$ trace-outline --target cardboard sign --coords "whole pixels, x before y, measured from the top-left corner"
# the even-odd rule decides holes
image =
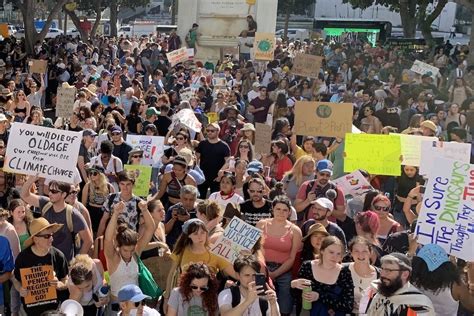
[[[45,74],[47,70],[48,60],[31,60],[29,63],[29,65],[30,73],[34,73]]]
[[[255,130],[256,128],[255,137],[255,152],[261,154],[270,153],[271,149],[271,139],[272,127],[266,124],[260,123],[255,123]]]
[[[436,78],[439,73],[439,68],[436,67],[423,62],[418,60],[415,60],[411,69],[410,70],[416,73],[423,75],[428,73],[431,72],[433,79],[437,79]]]
[[[21,123],[14,123],[11,128],[4,166],[5,171],[30,175],[38,175],[45,178],[70,183],[74,183],[74,178],[79,150],[82,139],[82,134],[78,132],[67,131]]]
[[[124,165],[125,170],[134,172],[135,176],[135,184],[133,190],[134,194],[140,197],[144,197],[148,196],[150,188],[150,183],[152,172],[152,167],[143,165]]]
[[[58,87],[57,93],[56,112],[56,116],[59,117],[68,118],[72,116],[73,112],[73,108],[75,100],[76,94],[76,88],[74,87],[69,88],[63,87]]]
[[[439,157],[457,160],[469,163],[470,162],[471,148],[471,143],[443,142],[437,140],[433,141],[423,140],[421,144],[421,160],[419,172],[422,175],[428,175],[433,167],[439,168],[434,163],[434,158]]]
[[[136,135],[127,135],[126,140],[133,148],[138,147],[143,151],[143,157],[141,161],[142,165],[147,166],[153,166],[160,162],[162,157],[164,153],[164,137],[160,136]]]
[[[175,50],[166,54],[168,61],[172,67],[179,63],[184,62],[188,60],[188,54],[187,49],[186,47],[182,47],[182,48]]]
[[[194,48],[187,48],[187,50],[188,60],[194,60]]]
[[[374,189],[358,169],[357,170],[349,174],[343,176],[333,181],[336,185],[340,187],[345,194],[346,199],[348,199],[357,196],[361,196],[370,191]]]
[[[185,126],[195,132],[198,133],[201,131],[202,125],[196,117],[193,110],[191,109],[185,109],[181,110],[172,116],[172,123],[169,128],[169,130],[173,130],[177,124],[180,124]]]
[[[189,88],[180,92],[180,96],[182,101],[188,101],[195,96],[195,92]]]
[[[395,135],[401,138],[401,148],[403,159],[402,164],[405,165],[419,167],[421,158],[421,145],[422,141],[437,141],[437,137],[431,137],[414,135],[400,134],[392,133],[389,135]]]
[[[352,123],[353,107],[351,103],[331,103],[321,102],[297,101],[295,105],[295,131],[297,135],[316,136],[338,137],[343,138],[346,133],[352,133]]]
[[[223,258],[232,263],[238,258],[242,250],[251,250],[262,234],[261,230],[251,225],[234,216],[226,227],[222,236],[218,238],[210,250],[215,254]]]
[[[275,39],[275,35],[271,33],[261,33],[257,32],[255,35],[254,44],[254,50],[255,60],[271,61],[274,59]]]
[[[304,77],[317,78],[320,71],[321,64],[324,57],[307,54],[297,54],[294,59],[293,66],[291,70],[293,74],[302,76]]]
[[[389,135],[359,134],[346,134],[345,145],[344,172],[352,172],[358,169],[365,169],[370,173],[376,175],[386,175],[397,176],[401,175],[401,142],[399,136]]]
[[[216,112],[209,112],[206,114],[208,118],[208,123],[210,124],[216,122],[218,122],[219,118],[219,114]]]
[[[24,298],[25,304],[29,305],[35,303],[35,305],[42,305],[56,300],[57,296],[56,287],[49,285],[50,281],[54,278],[54,271],[52,265],[45,265],[43,266],[39,266],[28,268],[24,268],[20,269],[21,281],[22,287],[28,289],[28,294]]]
[[[415,232],[418,237],[418,242],[422,244],[436,244],[440,246],[452,255],[467,261],[474,261],[474,166],[466,162],[439,157],[435,157],[433,161],[436,168],[429,169],[428,180]]]

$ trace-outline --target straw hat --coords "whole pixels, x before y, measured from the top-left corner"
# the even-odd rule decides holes
[[[311,225],[306,235],[302,240],[304,241],[308,238],[315,233],[320,233],[326,236],[326,237],[330,235],[329,234],[325,228],[321,223],[316,223],[312,225]]]
[[[188,148],[182,148],[178,153],[178,155],[183,157],[186,161],[188,166],[191,167],[194,165],[194,156],[192,151]]]
[[[41,217],[33,220],[32,221],[30,225],[30,232],[31,236],[26,240],[25,239],[24,246],[25,248],[31,246],[33,243],[33,237],[50,228],[53,228],[53,233],[57,232],[57,231],[63,227],[63,224],[58,224],[56,223],[50,224],[45,218]]]
[[[92,96],[97,97],[96,90],[97,92],[97,86],[93,84],[90,84],[86,87],[82,88],[82,90],[87,92],[92,95]]]
[[[253,124],[251,123],[245,123],[243,127],[239,130],[243,132],[244,131],[251,131],[255,132],[255,128]]]

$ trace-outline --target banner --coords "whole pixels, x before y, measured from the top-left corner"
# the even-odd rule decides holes
[[[32,73],[45,74],[47,70],[48,60],[34,59],[36,60],[31,60],[29,63],[29,67],[30,73]]]
[[[344,172],[351,172],[359,169],[363,169],[372,174],[377,175],[382,175],[401,176],[401,142],[399,136],[389,135],[359,134],[346,134],[345,143]]]
[[[410,70],[416,73],[423,75],[428,73],[431,72],[431,76],[435,79],[439,73],[439,68],[436,67],[423,62],[418,60],[415,60],[411,69]]]
[[[295,131],[297,135],[335,137],[344,138],[345,134],[352,132],[352,125],[353,107],[351,103],[331,103],[321,102],[297,101],[295,105]]]
[[[374,189],[358,169],[357,170],[349,174],[343,176],[333,181],[333,183],[340,187],[344,193],[347,200],[356,196],[361,196],[370,191]]]
[[[52,265],[43,265],[29,268],[24,268],[20,269],[21,281],[22,287],[28,290],[28,294],[24,298],[25,304],[30,305],[34,303],[34,305],[41,305],[49,303],[56,301],[57,297],[56,287],[53,285],[50,286],[50,281],[54,279],[54,271]]]
[[[188,60],[188,54],[186,46],[168,53],[166,53],[166,58],[167,56],[168,61],[172,67],[179,63],[180,63],[184,62]]]
[[[260,60],[271,61],[274,59],[275,39],[275,35],[272,33],[260,33],[258,32],[255,34],[254,47],[255,60]]]
[[[164,153],[164,137],[160,136],[136,135],[127,135],[126,140],[133,148],[138,147],[144,151],[142,160],[141,161],[142,165],[149,166],[153,166],[160,162],[162,157]]]
[[[76,88],[74,87],[69,88],[63,87],[58,87],[57,93],[56,110],[56,117],[70,118],[73,113],[73,108],[75,100],[76,94]]]
[[[422,244],[437,244],[447,251],[449,254],[468,261],[474,261],[474,165],[461,161],[437,157],[433,159],[436,168],[430,169],[421,209],[417,222],[415,233],[418,237],[418,242]]]
[[[232,263],[239,257],[241,251],[246,250],[250,251],[261,236],[263,231],[251,225],[234,216],[225,229],[223,235],[218,238],[211,248],[211,252],[223,258]]]
[[[421,160],[419,172],[422,175],[426,175],[430,173],[431,169],[435,166],[434,161],[434,157],[439,157],[467,162],[470,163],[471,147],[471,143],[444,142],[440,141],[427,141],[423,140],[421,144]]]
[[[271,139],[272,127],[266,124],[260,123],[255,123],[255,130],[256,128],[255,137],[255,153],[264,154],[269,154],[271,149]]]
[[[400,137],[401,143],[401,148],[403,159],[402,164],[405,165],[418,167],[420,166],[421,152],[421,145],[422,141],[437,141],[437,137],[432,137],[412,135],[392,133],[389,135],[395,135]]]
[[[134,194],[140,197],[144,197],[148,196],[150,188],[150,184],[152,172],[152,167],[143,165],[124,165],[124,169],[128,171],[132,171],[135,175],[135,184],[133,190]]]
[[[82,140],[82,136],[81,132],[73,132],[21,123],[14,123],[11,128],[4,166],[4,171],[15,173],[20,173],[30,175],[38,175],[45,178],[70,183],[74,183],[74,177],[80,145]]]
[[[291,70],[292,74],[303,76],[303,77],[318,78],[323,57],[307,54],[297,54],[294,59],[293,66]]]
[[[172,120],[172,124],[170,125],[168,130],[173,130],[177,124],[180,124],[185,126],[198,134],[201,130],[202,126],[201,122],[197,119],[192,109],[182,109],[177,113],[173,115]]]

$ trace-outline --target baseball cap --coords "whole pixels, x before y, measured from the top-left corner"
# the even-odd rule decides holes
[[[111,132],[114,133],[114,132],[118,132],[122,133],[122,130],[120,126],[116,125],[115,126],[111,128]]]
[[[83,131],[83,136],[96,136],[97,134],[94,130],[90,129],[87,129]]]
[[[425,262],[430,272],[435,270],[441,266],[444,263],[449,261],[448,255],[444,249],[438,245],[434,244],[426,244],[417,252],[417,256]]]
[[[140,302],[144,300],[145,299],[149,299],[150,297],[142,293],[141,289],[136,285],[132,284],[130,284],[122,287],[119,291],[117,296],[119,302],[124,302],[128,301],[135,302]]]
[[[434,132],[438,131],[437,130],[437,128],[435,124],[430,120],[427,120],[423,121],[420,125],[420,127],[424,127],[429,129]]]
[[[247,167],[247,173],[255,173],[262,172],[264,168],[263,167],[263,163],[259,161],[255,160],[249,163]]]
[[[317,162],[316,168],[318,172],[327,172],[331,174],[332,176],[333,172],[333,164],[330,160],[324,159]]]
[[[257,88],[255,87],[260,87],[260,83],[258,82],[254,82],[252,85],[252,87]]]
[[[159,115],[160,115],[160,113],[155,107],[151,107],[147,109],[146,112],[146,116]]]
[[[311,202],[311,204],[316,204],[320,205],[320,206],[325,208],[332,212],[334,209],[334,205],[332,201],[331,201],[327,198],[321,197],[323,198],[319,198]]]

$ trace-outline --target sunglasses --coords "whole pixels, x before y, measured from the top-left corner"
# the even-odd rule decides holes
[[[376,205],[374,205],[374,209],[377,211],[388,211],[389,209],[389,207],[380,206]]]
[[[4,149],[6,147],[4,146],[0,146],[0,149]]]
[[[34,237],[37,237],[43,238],[45,239],[49,239],[54,236],[52,235],[54,234],[39,234]]]
[[[216,129],[206,129],[206,132],[211,133],[213,133],[217,131]]]
[[[69,193],[71,195],[76,195],[80,192],[78,190],[74,190]]]
[[[198,289],[204,292],[208,290],[210,288],[206,287],[201,287],[193,285],[190,286],[192,290],[198,290]]]
[[[239,148],[249,148],[249,146],[247,145],[240,145]]]
[[[249,192],[253,194],[255,193],[262,194],[263,192],[263,190],[250,190],[249,188]]]
[[[184,140],[186,138],[180,137],[175,138],[178,140]]]
[[[50,189],[49,192],[53,194],[62,193],[62,191],[53,189]]]
[[[95,176],[99,174],[97,171],[92,171],[88,173],[90,174],[88,175]]]
[[[141,158],[144,156],[140,155],[132,155],[132,158]]]

